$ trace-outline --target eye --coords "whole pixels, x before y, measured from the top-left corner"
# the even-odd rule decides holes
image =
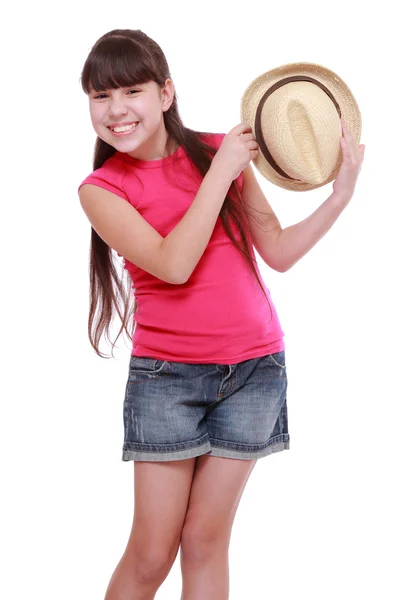
[[[101,94],[97,94],[99,95],[94,96],[94,99],[100,99],[105,96],[107,95],[103,93]],[[141,90],[133,89],[131,90],[129,90],[128,93],[132,92],[133,94],[141,92],[139,91]]]

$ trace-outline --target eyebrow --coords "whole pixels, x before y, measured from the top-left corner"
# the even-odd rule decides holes
[[[115,89],[127,89],[138,88],[142,88],[146,85],[144,84],[130,84],[132,85],[122,86],[119,87]],[[88,92],[91,94],[95,94],[105,92],[107,92],[115,88],[103,88],[105,89],[96,90],[92,89]]]

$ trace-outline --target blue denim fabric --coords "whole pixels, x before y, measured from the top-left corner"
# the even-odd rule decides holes
[[[286,399],[287,383],[285,351],[276,353],[230,365],[218,364],[189,364],[144,357],[131,356],[123,408],[124,436],[122,460],[157,461],[179,460],[206,454],[228,458],[255,459],[289,448],[288,420]]]

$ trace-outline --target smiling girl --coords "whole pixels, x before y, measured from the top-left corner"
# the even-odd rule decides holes
[[[126,549],[110,580],[105,600],[151,600],[168,574],[180,549],[183,587],[182,600],[226,600],[229,594],[228,552],[232,526],[242,493],[258,458],[290,448],[286,400],[287,384],[284,335],[269,291],[261,277],[253,247],[270,267],[283,273],[305,255],[329,229],[352,197],[363,154],[343,124],[343,163],[332,194],[316,212],[302,222],[283,229],[258,184],[250,165],[260,150],[249,124],[237,124],[227,135],[194,131],[184,126],[179,115],[174,85],[162,48],[141,31],[113,30],[101,37],[92,48],[82,70],[82,87],[88,97],[91,121],[97,135],[92,172],[79,186],[80,202],[91,226],[89,339],[100,357],[99,341],[116,310],[128,335],[129,300],[135,298],[132,345],[123,408],[124,436],[122,460],[134,462],[134,518]],[[113,253],[121,256],[134,292],[125,292],[113,263]]]

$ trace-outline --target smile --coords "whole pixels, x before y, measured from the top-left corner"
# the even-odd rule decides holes
[[[135,122],[131,124],[118,127],[119,126],[112,127],[111,125],[109,128],[112,133],[117,136],[126,135],[130,134],[130,133],[136,129],[139,123]]]

